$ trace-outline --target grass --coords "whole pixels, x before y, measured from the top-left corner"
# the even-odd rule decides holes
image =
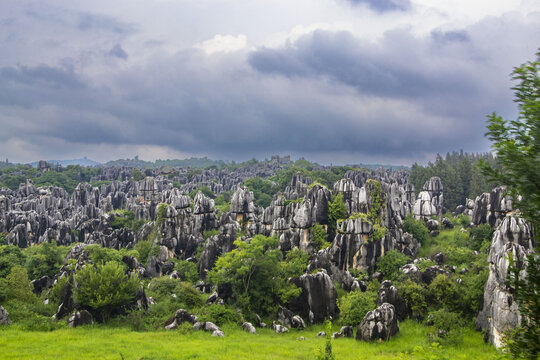
[[[212,338],[209,333],[182,330],[172,331],[135,332],[125,328],[115,328],[108,326],[96,325],[72,329],[68,328],[47,332],[35,332],[21,331],[15,326],[0,327],[0,359],[52,359],[56,360],[69,359],[113,359],[117,360],[192,359],[314,359],[325,344],[325,339],[316,337],[317,332],[323,329],[323,326],[316,326],[303,331],[292,330],[288,333],[278,335],[269,329],[258,329],[258,335],[251,335],[243,332],[237,325],[223,326],[226,338]],[[409,320],[400,324],[400,333],[388,342],[376,343],[359,342],[354,339],[341,339],[331,340],[336,359],[493,359],[501,356],[493,347],[483,343],[481,334],[471,329],[466,329],[463,344],[456,346],[433,346],[428,339],[428,328]],[[306,340],[297,340],[302,335]]]

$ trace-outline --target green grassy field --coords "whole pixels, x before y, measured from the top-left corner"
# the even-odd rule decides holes
[[[292,330],[288,333],[278,335],[267,329],[259,329],[257,335],[245,334],[238,326],[223,326],[226,338],[211,337],[209,333],[189,331],[169,331],[135,332],[125,328],[94,326],[71,329],[67,328],[48,332],[31,332],[19,330],[15,327],[0,327],[0,359],[78,359],[123,359],[127,360],[152,359],[314,359],[325,344],[325,339],[316,337],[317,332],[323,329],[323,326],[313,327],[303,331]],[[409,320],[400,324],[400,333],[388,342],[378,343],[367,343],[345,338],[332,340],[333,349],[336,359],[499,359],[500,355],[492,346],[484,345],[481,334],[469,329],[464,330],[463,343],[458,346],[434,346],[428,341],[428,328]],[[303,335],[306,340],[296,340]]]

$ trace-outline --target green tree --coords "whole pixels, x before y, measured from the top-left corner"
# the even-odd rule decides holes
[[[26,268],[31,279],[36,279],[45,276],[54,277],[62,265],[63,258],[66,253],[67,248],[58,247],[55,241],[46,242],[38,246],[32,246],[26,250],[27,261],[26,262]]]
[[[329,227],[335,229],[337,225],[337,220],[344,219],[348,218],[348,212],[341,193],[337,194],[329,205],[328,217],[329,219]]]
[[[537,235],[540,230],[540,116],[540,50],[535,61],[526,63],[516,68],[513,73],[513,80],[520,82],[513,89],[519,106],[520,114],[517,120],[507,121],[495,113],[489,116],[487,137],[492,141],[492,148],[496,151],[498,161],[501,165],[500,169],[495,168],[485,162],[482,162],[482,170],[488,177],[505,185],[515,200],[522,214],[533,226]]]
[[[117,262],[113,261],[104,264],[92,265],[86,265],[76,273],[74,280],[78,285],[75,289],[74,293],[76,304],[90,308],[103,321],[108,321],[114,311],[119,309],[123,306],[128,305],[134,301],[137,292],[139,288],[139,280],[135,277],[124,274],[124,267]]]
[[[34,301],[36,298],[32,291],[33,287],[29,280],[28,275],[26,269],[20,266],[14,266],[9,274],[6,279],[7,280],[6,284],[8,288],[7,292],[9,300],[14,300],[26,303]]]
[[[388,252],[383,256],[378,258],[376,264],[377,270],[383,274],[384,279],[388,279],[393,280],[396,276],[400,268],[409,262],[410,258],[402,253],[395,249]]]
[[[234,243],[237,248],[219,257],[214,268],[210,272],[208,276],[211,282],[217,285],[224,284],[230,284],[239,306],[245,310],[267,314],[274,310],[279,304],[299,295],[301,290],[287,281],[283,272],[284,266],[280,266],[281,254],[279,247],[279,240],[274,237],[268,237],[261,235],[257,235],[250,240],[244,241],[237,239]]]
[[[495,113],[489,116],[487,137],[493,142],[492,148],[496,151],[501,168],[497,169],[484,162],[481,166],[484,173],[489,177],[505,185],[517,204],[524,218],[532,224],[534,234],[538,234],[540,230],[540,73],[540,50],[536,55],[536,60],[528,62],[516,68],[513,73],[513,79],[519,83],[513,88],[520,112],[517,120],[507,121]],[[507,344],[512,355],[517,358],[522,357],[530,359],[537,359],[540,353],[540,258],[539,252],[537,248],[527,259],[527,275],[523,278],[519,277],[520,265],[511,263],[514,275],[510,285],[514,288],[522,317],[522,326],[516,330]],[[514,256],[509,256],[511,262]]]

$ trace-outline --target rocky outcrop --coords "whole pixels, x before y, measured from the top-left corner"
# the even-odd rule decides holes
[[[507,216],[494,233],[489,255],[489,276],[485,285],[483,306],[476,320],[476,324],[479,329],[486,331],[486,340],[498,347],[502,346],[502,336],[505,331],[516,328],[522,322],[518,306],[507,283],[509,279],[509,257],[512,253],[516,264],[522,264],[521,276],[525,275],[524,271],[527,254],[533,250],[534,246],[531,227],[521,218],[517,216]]]
[[[511,212],[513,206],[511,197],[506,195],[506,187],[497,187],[489,193],[484,193],[476,198],[472,212],[472,223],[476,225],[486,223],[496,228],[504,219],[507,213]]]
[[[357,340],[369,341],[382,340],[387,341],[399,331],[397,316],[393,305],[386,303],[384,303],[376,309],[368,312],[358,326],[356,337]]]
[[[390,280],[383,281],[379,290],[376,302],[376,306],[382,306],[385,302],[393,305],[395,310],[397,319],[400,321],[404,321],[407,315],[407,311],[405,302],[398,293],[398,289],[393,286]]]
[[[88,311],[84,310],[80,310],[73,313],[69,318],[67,324],[68,327],[76,327],[84,325],[91,325],[94,323],[92,315]]]
[[[169,329],[174,329],[181,325],[182,323],[187,322],[193,325],[197,322],[198,319],[196,315],[191,314],[185,310],[183,309],[178,309],[172,317],[168,319],[164,325],[164,329],[171,330]]]
[[[336,302],[337,296],[337,292],[331,279],[326,273],[321,271],[315,274],[306,274],[299,277],[291,279],[291,282],[302,289],[300,296],[288,307],[295,313],[300,314],[303,318],[308,319],[309,324],[319,323],[323,321],[327,318],[335,316],[338,311]]]

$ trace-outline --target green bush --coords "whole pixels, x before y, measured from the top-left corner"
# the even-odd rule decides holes
[[[188,282],[195,283],[199,280],[199,276],[198,272],[197,263],[181,260],[175,262],[174,270],[176,270],[180,276],[181,279]]]
[[[300,276],[304,274],[306,270],[309,256],[305,251],[296,248],[291,250],[286,253],[285,261],[280,262],[284,276],[285,278],[292,277],[296,277]]]
[[[430,236],[429,231],[423,221],[415,220],[411,213],[405,219],[403,225],[403,231],[411,234],[417,240],[423,245],[427,243]]]
[[[138,278],[124,274],[124,266],[117,262],[112,261],[104,264],[92,265],[86,265],[75,274],[75,282],[79,285],[75,287],[74,296],[75,300],[79,305],[91,308],[95,314],[99,314],[100,320],[104,321],[108,321],[113,313],[120,308],[133,302],[140,285]]]
[[[335,229],[337,224],[338,219],[339,220],[348,218],[348,213],[347,208],[344,202],[342,194],[339,194],[335,196],[333,200],[329,205],[328,215],[329,223],[329,228]]]
[[[428,301],[428,305],[436,309],[439,309],[443,307],[447,308],[453,311],[458,307],[459,297],[458,287],[455,281],[440,273],[429,285],[428,284],[426,297]]]
[[[202,306],[204,302],[201,294],[188,283],[182,282],[178,279],[172,279],[166,276],[162,277],[154,278],[150,284],[149,289],[149,293],[157,302],[168,300],[179,305],[178,306],[182,305],[188,308],[194,308]],[[176,297],[172,297],[174,293]]]
[[[61,268],[63,259],[67,253],[69,247],[58,247],[55,241],[50,241],[37,246],[31,246],[25,250],[26,260],[26,268],[31,279],[37,279],[43,276],[49,276],[50,278],[54,277],[60,268]]]
[[[313,227],[309,228],[310,235],[311,237],[311,243],[317,251],[328,247],[332,244],[326,240],[327,238],[326,230],[325,230],[324,226],[318,223],[315,223]]]
[[[442,343],[456,345],[462,343],[463,334],[462,327],[464,326],[464,322],[457,313],[449,311],[445,309],[439,309],[441,310],[434,311],[429,314],[429,320],[433,323],[432,328],[431,337],[432,339]],[[439,336],[439,330],[445,331],[444,335]]]
[[[114,217],[111,221],[111,225],[113,229],[129,228],[135,233],[139,231],[147,221],[143,219],[136,219],[134,211],[124,210],[116,210],[110,213]]]
[[[363,292],[359,290],[355,290],[341,297],[338,302],[338,307],[340,311],[341,320],[343,325],[356,327],[358,325],[369,311],[374,310],[376,306],[377,292],[373,291],[369,291]]]
[[[383,256],[377,259],[376,266],[377,270],[383,274],[383,278],[386,279],[393,280],[397,275],[400,268],[405,265],[410,261],[411,258],[395,249],[388,252]]]
[[[13,266],[10,273],[6,278],[7,290],[9,300],[13,301],[14,300],[19,302],[28,303],[35,302],[37,299],[33,292],[33,287],[28,277],[27,270],[20,266]]]
[[[488,224],[481,224],[475,227],[472,227],[470,231],[469,246],[472,250],[480,251],[484,243],[487,242],[491,243],[494,231],[494,229]]]
[[[62,278],[57,280],[56,284],[49,290],[48,297],[50,303],[52,304],[59,305],[60,297],[62,291],[65,285],[68,281],[68,277],[64,277]]]
[[[0,278],[5,278],[11,271],[12,267],[17,266],[24,266],[26,258],[23,252],[19,247],[12,245],[0,245]]]
[[[136,244],[135,249],[138,254],[137,258],[138,262],[145,266],[148,260],[152,256],[159,255],[159,245],[155,244],[152,240],[141,240]]]
[[[413,314],[414,317],[424,318],[427,309],[426,294],[425,288],[421,285],[414,282],[408,279],[402,283],[398,285],[398,292],[405,302],[410,314]]]
[[[228,307],[223,305],[212,304],[201,308],[198,314],[200,322],[208,321],[212,322],[219,326],[222,326],[229,323],[236,324],[242,324],[242,316],[236,311]]]

